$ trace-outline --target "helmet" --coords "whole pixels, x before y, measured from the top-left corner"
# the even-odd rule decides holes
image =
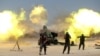
[[[47,25],[46,27],[44,24],[43,29],[47,29]]]

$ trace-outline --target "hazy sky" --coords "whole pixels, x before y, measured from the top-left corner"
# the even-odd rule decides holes
[[[27,16],[28,18],[28,15],[33,7],[34,6],[40,4],[41,4],[47,9],[49,22],[53,20],[55,17],[61,13],[63,14],[64,13],[71,13],[72,11],[76,11],[81,8],[85,8],[94,10],[95,11],[100,12],[100,0],[0,0],[0,11],[7,10],[11,10],[17,12],[21,9],[19,8],[24,8],[26,10]]]

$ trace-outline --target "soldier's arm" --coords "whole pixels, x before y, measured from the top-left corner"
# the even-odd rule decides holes
[[[80,36],[76,37],[79,38],[80,38]]]
[[[85,38],[89,38],[89,36],[84,36]]]

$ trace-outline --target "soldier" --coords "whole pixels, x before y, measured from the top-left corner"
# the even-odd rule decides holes
[[[65,46],[64,44],[63,55],[65,51],[68,46],[68,48],[67,54],[71,53],[70,52],[70,39],[71,37],[67,31],[64,37],[65,39]]]
[[[47,51],[46,45],[47,47],[47,42],[49,41],[52,36],[51,35],[51,31],[50,33],[46,26],[43,26],[43,28],[40,33],[40,54],[39,52],[40,56],[43,48],[44,48],[44,53],[46,56],[46,49]]]
[[[41,55],[42,50],[44,47],[44,53],[46,56],[46,42],[47,38],[44,33],[42,29],[40,35],[40,41],[39,39],[40,43],[40,50],[39,55]]]
[[[80,40],[79,49],[79,51],[81,47],[83,44],[83,51],[85,47],[85,42],[84,44],[85,40],[85,36],[83,34],[80,36]]]

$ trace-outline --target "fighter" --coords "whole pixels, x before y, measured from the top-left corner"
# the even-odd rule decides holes
[[[46,55],[47,46],[47,42],[51,39],[52,35],[51,37],[51,31],[50,33],[46,26],[43,26],[43,28],[40,32],[40,38],[39,43],[40,41],[40,46],[39,55],[41,55],[42,50],[44,47],[44,55]]]
[[[85,47],[85,36],[82,34],[80,37],[79,49],[79,51],[82,45],[83,45],[83,51]]]
[[[70,41],[71,37],[69,33],[67,31],[64,37],[65,39],[65,46],[64,44],[63,55],[65,51],[68,46],[68,48],[67,54],[71,53],[70,52]]]

